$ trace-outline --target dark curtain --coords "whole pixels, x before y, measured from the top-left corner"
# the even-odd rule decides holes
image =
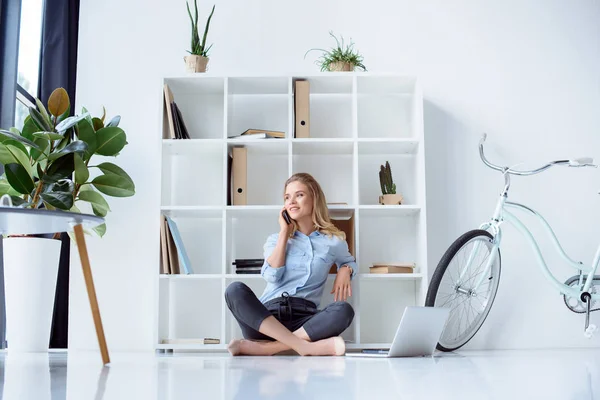
[[[65,88],[71,101],[71,115],[74,115],[74,107],[76,84],[77,50],[78,38],[79,12],[80,4],[79,0],[45,0],[43,18],[39,76],[38,98],[45,104],[54,89],[61,87]],[[68,348],[69,283],[69,269],[70,239],[67,233],[61,233],[61,239],[62,243],[56,290],[50,341],[49,348]]]

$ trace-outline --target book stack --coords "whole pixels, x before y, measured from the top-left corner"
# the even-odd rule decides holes
[[[173,94],[166,83],[164,86],[164,93],[166,110],[169,128],[169,137],[166,138],[175,139],[190,139],[190,137],[181,112],[174,100]]]
[[[279,131],[266,130],[258,129],[248,129],[239,135],[231,136],[230,139],[257,139],[278,138],[285,138],[285,132]]]
[[[262,266],[264,262],[264,259],[235,259],[233,263],[231,264],[235,266],[235,274],[260,274]]]
[[[189,258],[186,251],[179,231],[176,223],[170,218],[161,214],[160,240],[161,244],[160,254],[161,253],[161,268],[160,273],[165,274],[192,274]]]
[[[415,263],[374,263],[369,269],[371,274],[372,273],[384,274],[389,273],[413,273],[415,268]]]

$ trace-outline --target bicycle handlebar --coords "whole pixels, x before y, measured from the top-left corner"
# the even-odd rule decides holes
[[[565,165],[571,167],[591,167],[598,168],[598,165],[593,164],[593,158],[587,157],[569,160],[560,160],[552,161],[541,167],[533,170],[525,171],[519,171],[507,167],[503,167],[491,163],[485,156],[483,148],[483,145],[487,137],[487,133],[484,133],[481,138],[479,144],[479,150],[480,156],[485,165],[495,170],[505,173],[522,176],[533,175],[544,171],[555,165]]]

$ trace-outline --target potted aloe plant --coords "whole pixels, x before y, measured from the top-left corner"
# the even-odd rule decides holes
[[[134,182],[124,170],[110,162],[92,163],[93,156],[117,156],[127,143],[125,131],[118,127],[121,118],[117,116],[107,122],[105,111],[101,117],[94,117],[84,108],[80,115],[69,117],[71,107],[67,92],[62,88],[57,88],[50,96],[47,108],[36,98],[37,108],[29,108],[29,114],[21,128],[0,129],[0,162],[4,167],[4,173],[0,177],[0,196],[10,196],[13,206],[34,209],[62,210],[80,213],[82,203],[97,216],[106,216],[110,208],[104,196],[125,197],[133,196],[135,192]],[[47,351],[61,244],[58,233],[50,238],[19,235],[6,238],[3,242],[6,287],[7,333],[9,351]],[[104,236],[107,226],[103,224],[93,230],[100,236]]]
[[[200,42],[198,23],[198,9],[196,0],[194,0],[195,10],[194,16],[192,16],[189,5],[186,0],[187,9],[191,22],[191,50],[189,51],[190,55],[184,57],[187,72],[191,72],[195,73],[202,72],[206,72],[208,61],[209,63],[208,52],[212,46],[212,44],[206,48],[206,41],[210,22],[214,12],[215,6],[213,5],[212,11],[208,18],[204,31],[202,42]]]
[[[379,174],[380,183],[382,194],[379,198],[379,203],[383,205],[397,205],[402,204],[403,198],[402,194],[396,194],[396,185],[393,181],[393,179],[390,165],[388,161],[386,161],[385,167],[381,164]]]
[[[343,37],[341,37],[341,43],[333,33],[332,31],[328,33],[336,40],[336,47],[326,50],[317,48],[308,50],[305,54],[304,59],[310,51],[321,51],[323,54],[314,62],[321,67],[320,68],[322,72],[329,71],[354,71],[357,67],[365,71],[367,70],[363,63],[363,56],[358,51],[354,49],[354,44],[351,39],[349,44],[345,46]]]

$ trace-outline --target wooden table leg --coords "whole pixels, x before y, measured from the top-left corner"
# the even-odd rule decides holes
[[[110,363],[110,361],[99,309],[98,303],[94,286],[88,254],[83,231],[82,224],[74,225],[74,228],[76,243],[78,248],[86,286],[91,308],[97,335],[102,358],[104,365]]]

